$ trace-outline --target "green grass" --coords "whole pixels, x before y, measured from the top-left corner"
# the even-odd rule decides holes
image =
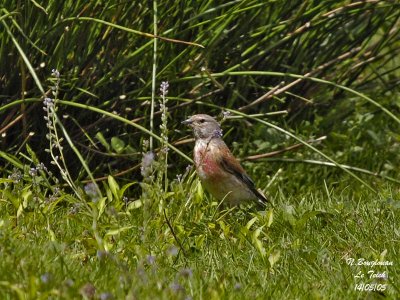
[[[399,229],[400,95],[399,83],[400,73],[400,4],[395,1],[233,0],[221,4],[214,1],[52,1],[24,1],[4,0],[0,8],[0,298],[5,299],[113,299],[396,299],[400,293]],[[217,116],[228,111],[231,115],[223,120],[224,139],[260,188],[268,194],[275,206],[260,213],[250,206],[224,211],[202,190],[194,172],[188,169],[193,144],[187,140],[192,134],[179,123],[193,113],[207,113]],[[382,284],[386,288],[383,292],[356,290],[362,284]],[[389,266],[348,265],[351,259],[394,264]],[[369,278],[371,271],[384,274],[384,279]],[[248,156],[264,154],[267,158],[248,160]],[[169,81],[169,87],[159,91],[161,81]]]
[[[180,182],[176,180],[171,183],[171,192],[166,195],[156,181],[146,187],[140,202],[125,206],[119,187],[110,179],[105,198],[88,202],[87,207],[71,195],[61,193],[62,202],[54,203],[47,197],[19,194],[13,200],[26,199],[16,206],[6,201],[4,195],[15,192],[17,187],[10,184],[3,191],[0,230],[2,260],[0,264],[0,294],[2,299],[12,299],[17,296],[21,299],[74,298],[80,295],[84,286],[94,285],[96,297],[105,297],[110,292],[115,298],[180,299],[250,299],[340,299],[359,298],[378,299],[382,298],[395,299],[399,293],[399,209],[398,192],[391,192],[389,186],[382,189],[384,194],[377,195],[364,188],[339,187],[328,190],[325,185],[309,187],[307,192],[292,194],[279,188],[281,182],[274,185],[275,194],[270,195],[276,207],[259,213],[249,206],[227,212],[219,209],[203,193],[197,180],[190,176]],[[390,262],[394,266],[352,266],[348,264],[348,258]],[[383,284],[386,290],[382,293],[357,291],[355,284]],[[369,279],[370,271],[388,274],[386,279]],[[365,278],[355,278],[363,273]]]

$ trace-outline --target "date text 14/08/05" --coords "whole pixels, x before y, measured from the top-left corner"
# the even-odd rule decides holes
[[[382,292],[386,290],[387,286],[387,284],[379,284],[373,283],[369,284],[361,283],[359,284],[355,284],[355,290],[358,291],[378,291]]]

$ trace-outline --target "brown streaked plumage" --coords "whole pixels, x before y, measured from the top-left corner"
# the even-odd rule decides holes
[[[213,196],[219,200],[223,200],[231,206],[240,204],[240,203],[253,201],[263,205],[268,201],[256,188],[254,183],[233,155],[225,143],[222,138],[222,131],[218,122],[211,116],[204,114],[196,114],[181,123],[191,126],[195,137],[194,158],[197,173],[205,189],[210,192]]]

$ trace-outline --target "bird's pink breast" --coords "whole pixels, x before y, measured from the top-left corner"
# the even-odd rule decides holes
[[[223,200],[231,205],[235,205],[243,202],[244,201],[253,200],[256,198],[243,181],[236,177],[232,172],[225,169],[224,165],[220,163],[224,159],[234,159],[228,148],[226,146],[222,141],[214,140],[209,141],[205,140],[197,140],[194,151],[194,159],[197,173],[205,189],[219,200]],[[241,167],[239,165],[239,171],[241,171]],[[237,163],[235,160],[232,164]]]
[[[199,147],[195,153],[194,157],[197,170],[198,170],[199,175],[202,180],[210,180],[217,179],[222,176],[223,177],[225,173],[221,168],[219,164],[217,159],[219,154],[219,149],[211,149],[212,146],[209,145],[208,147]]]

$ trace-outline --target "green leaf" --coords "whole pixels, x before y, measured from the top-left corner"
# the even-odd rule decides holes
[[[319,212],[321,211],[311,211],[304,213],[301,218],[297,220],[296,225],[297,229],[304,229],[305,225],[306,225],[307,221],[311,219],[321,213]]]
[[[14,181],[11,179],[7,179],[3,178],[1,179],[0,180],[0,184],[3,183],[10,183]]]
[[[110,175],[108,177],[108,184],[111,191],[113,195],[116,200],[120,200],[120,195],[119,191],[120,189],[118,184],[114,178]]]
[[[132,226],[123,226],[125,227],[115,228],[117,229],[112,229],[106,232],[105,236],[109,236],[116,235],[120,234],[120,233],[128,230],[134,227]]]
[[[195,193],[195,197],[196,201],[194,202],[202,202],[202,201],[204,198],[204,191],[202,186],[199,180],[197,180],[196,190]]]
[[[270,227],[272,225],[273,221],[273,209],[269,209],[266,216],[267,218],[267,227]]]
[[[295,212],[293,206],[289,205],[285,205],[283,208],[283,213],[282,215],[284,220],[288,222],[290,225],[295,226],[296,224],[296,218],[294,216]]]
[[[247,223],[245,227],[249,230],[252,226],[258,219],[257,215],[256,217],[254,217],[249,221]]]
[[[26,149],[30,157],[35,165],[38,165],[39,163],[39,161],[35,153],[32,149],[27,143],[26,145]]]
[[[140,208],[143,204],[144,203],[140,200],[137,200],[130,202],[128,205],[127,209],[128,211],[134,209]]]
[[[105,182],[104,184],[106,193],[107,199],[108,197],[109,202],[113,201],[113,194],[111,190],[107,184]]]
[[[119,154],[123,152],[125,148],[125,142],[117,137],[112,137],[111,141],[111,145],[114,151],[118,153]]]
[[[266,251],[263,245],[261,240],[258,238],[263,228],[263,226],[261,226],[254,231],[252,235],[252,240],[253,244],[259,252],[263,258],[266,254]]]
[[[195,244],[199,250],[200,249],[204,246],[203,245],[205,240],[205,235],[203,234],[199,235],[198,234],[195,238]]]
[[[3,190],[2,193],[2,197],[6,199],[9,199],[13,205],[15,209],[18,209],[21,203],[21,200],[18,194],[17,196],[16,193],[11,192],[7,190]]]
[[[127,188],[128,188],[133,185],[139,183],[135,181],[136,182],[132,182],[124,185],[122,187],[119,191],[119,199],[122,199]]]
[[[48,224],[47,230],[49,235],[49,237],[52,242],[56,241],[56,237],[54,232],[50,227]]]
[[[0,151],[0,157],[4,159],[16,167],[20,169],[23,169],[23,165],[16,157],[6,153],[2,151]]]
[[[317,210],[313,211],[309,211],[303,214],[301,218],[299,218],[296,222],[296,228],[301,230],[304,229],[305,226],[308,221],[314,217],[324,217],[328,218],[332,216],[333,216],[333,214],[328,212]]]
[[[106,201],[107,197],[103,197],[98,201],[97,205],[98,213],[97,220],[99,220],[105,209],[106,205]]]
[[[268,260],[270,264],[271,268],[275,267],[274,266],[278,261],[280,257],[281,253],[279,250],[275,250],[269,255]]]
[[[31,185],[29,185],[25,187],[22,192],[22,198],[23,200],[22,205],[23,203],[23,208],[27,208],[28,206],[29,201],[31,201],[33,197],[32,191],[31,189]]]
[[[95,136],[100,143],[105,147],[107,151],[110,151],[111,148],[109,144],[104,137],[104,136],[101,132],[97,132]]]

